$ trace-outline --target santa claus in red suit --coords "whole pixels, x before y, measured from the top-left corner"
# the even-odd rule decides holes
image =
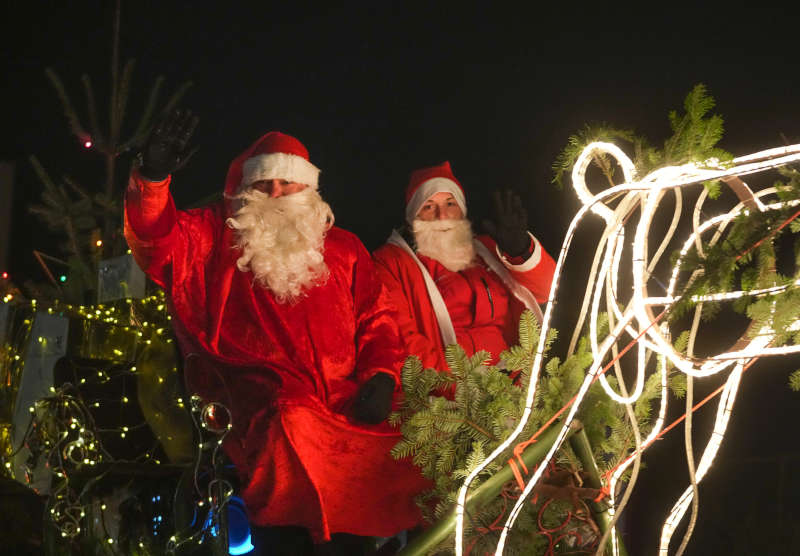
[[[252,523],[273,526],[301,526],[309,530],[315,542],[327,541],[336,532],[368,536],[390,536],[419,522],[420,516],[412,497],[427,485],[410,462],[396,462],[388,453],[400,436],[383,421],[391,410],[393,394],[399,393],[399,370],[405,355],[394,317],[370,256],[356,236],[333,225],[333,213],[317,192],[319,171],[310,161],[307,150],[297,139],[279,132],[268,132],[231,163],[226,179],[224,200],[199,209],[177,210],[170,193],[171,172],[183,162],[197,118],[178,111],[156,126],[143,152],[141,167],[132,171],[125,201],[125,234],[137,262],[167,292],[176,335],[185,359],[187,383],[205,400],[223,403],[232,413],[232,427],[223,446],[242,478],[242,494]]]
[[[527,231],[527,216],[518,197],[508,192],[494,196],[496,221],[484,223],[493,234],[474,236],[469,219],[463,188],[452,172],[449,162],[412,172],[406,192],[407,237],[394,230],[386,244],[373,253],[379,274],[388,291],[392,305],[400,311],[398,323],[408,351],[420,358],[424,366],[442,370],[448,370],[444,355],[444,347],[458,342],[469,355],[480,350],[492,352],[495,364],[501,352],[517,342],[519,315],[526,308],[541,316],[539,304],[546,301],[556,264],[536,238]]]

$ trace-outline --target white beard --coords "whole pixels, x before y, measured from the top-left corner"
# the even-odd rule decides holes
[[[412,224],[412,229],[419,253],[436,260],[452,272],[457,272],[471,266],[475,259],[475,254],[470,220],[463,218],[456,220],[440,220],[426,221],[415,219]]]
[[[293,194],[272,199],[265,193],[252,188],[236,196],[236,203],[240,205],[234,216],[227,219],[226,224],[236,232],[235,246],[243,251],[237,262],[238,269],[243,272],[252,271],[257,283],[269,289],[279,303],[294,302],[300,297],[304,289],[323,284],[329,276],[329,270],[323,258],[324,237],[334,220],[331,208],[314,189],[308,188]]]

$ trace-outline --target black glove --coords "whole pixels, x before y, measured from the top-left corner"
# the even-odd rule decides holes
[[[494,220],[483,220],[484,228],[497,243],[501,251],[510,256],[515,257],[527,254],[531,241],[527,231],[527,213],[518,195],[509,190],[504,192],[494,191],[493,196]]]
[[[375,424],[379,423],[387,418],[391,410],[392,396],[395,386],[395,382],[392,376],[387,373],[379,372],[372,377],[361,386],[357,394],[354,404],[353,410],[354,418],[359,421],[370,424]]]
[[[139,171],[142,176],[151,181],[162,181],[170,174],[184,165],[195,151],[187,151],[187,145],[199,122],[199,118],[187,110],[176,109],[162,117],[160,121],[154,126],[140,154],[141,164]]]

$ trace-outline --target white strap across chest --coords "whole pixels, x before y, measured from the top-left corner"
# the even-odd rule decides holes
[[[387,242],[399,247],[408,253],[416,263],[422,274],[426,287],[438,324],[444,347],[445,346],[457,343],[455,332],[448,310],[439,290],[428,271],[405,240],[397,231],[393,230]],[[479,240],[473,240],[475,250],[490,269],[499,276],[501,280],[517,299],[536,315],[540,323],[542,319],[541,310],[533,295],[513,278],[508,270],[496,256]]]
[[[393,230],[387,242],[401,248],[409,254],[419,267],[426,285],[427,291],[438,322],[440,332],[444,346],[457,343],[454,328],[450,316],[443,299],[430,274],[411,248],[408,244],[396,230]]]

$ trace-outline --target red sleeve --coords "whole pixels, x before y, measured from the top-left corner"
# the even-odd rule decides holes
[[[213,246],[223,229],[220,220],[220,207],[207,207],[185,211],[177,210],[169,190],[171,177],[159,182],[149,182],[135,170],[131,174],[125,196],[124,225],[124,234],[135,260],[153,281],[166,288],[185,279],[189,271],[212,252]]]
[[[496,242],[486,235],[478,238],[491,250],[495,250],[506,267],[516,281],[530,291],[540,304],[547,301],[555,269],[555,262],[536,238],[531,235],[532,247],[530,254],[524,259],[507,257],[497,247]]]
[[[173,200],[169,190],[171,176],[160,182],[151,182],[143,178],[135,169],[131,174],[125,196],[124,231],[127,242],[137,263],[155,282],[164,287],[168,279],[166,272],[175,238],[174,230],[177,216]]]
[[[394,377],[397,390],[400,384],[400,373],[406,354],[403,348],[393,310],[384,288],[376,275],[375,266],[366,249],[360,241],[354,238],[357,252],[352,287],[356,317],[356,375],[360,384],[379,372],[385,372]]]
[[[135,169],[131,174],[125,196],[126,216],[130,227],[137,237],[145,240],[160,238],[168,234],[175,221],[175,209],[169,189],[171,181],[171,175],[162,181],[151,182],[143,178]]]
[[[407,275],[409,270],[401,262],[406,255],[397,246],[385,245],[373,253],[377,275],[386,289],[390,304],[397,313],[397,324],[408,352],[420,358],[424,366],[444,371],[448,368],[443,355],[444,350],[441,341],[438,328],[428,296],[423,283],[421,292],[416,292],[407,291],[413,282]],[[420,322],[426,308],[430,322]],[[416,266],[411,270],[419,272]]]

